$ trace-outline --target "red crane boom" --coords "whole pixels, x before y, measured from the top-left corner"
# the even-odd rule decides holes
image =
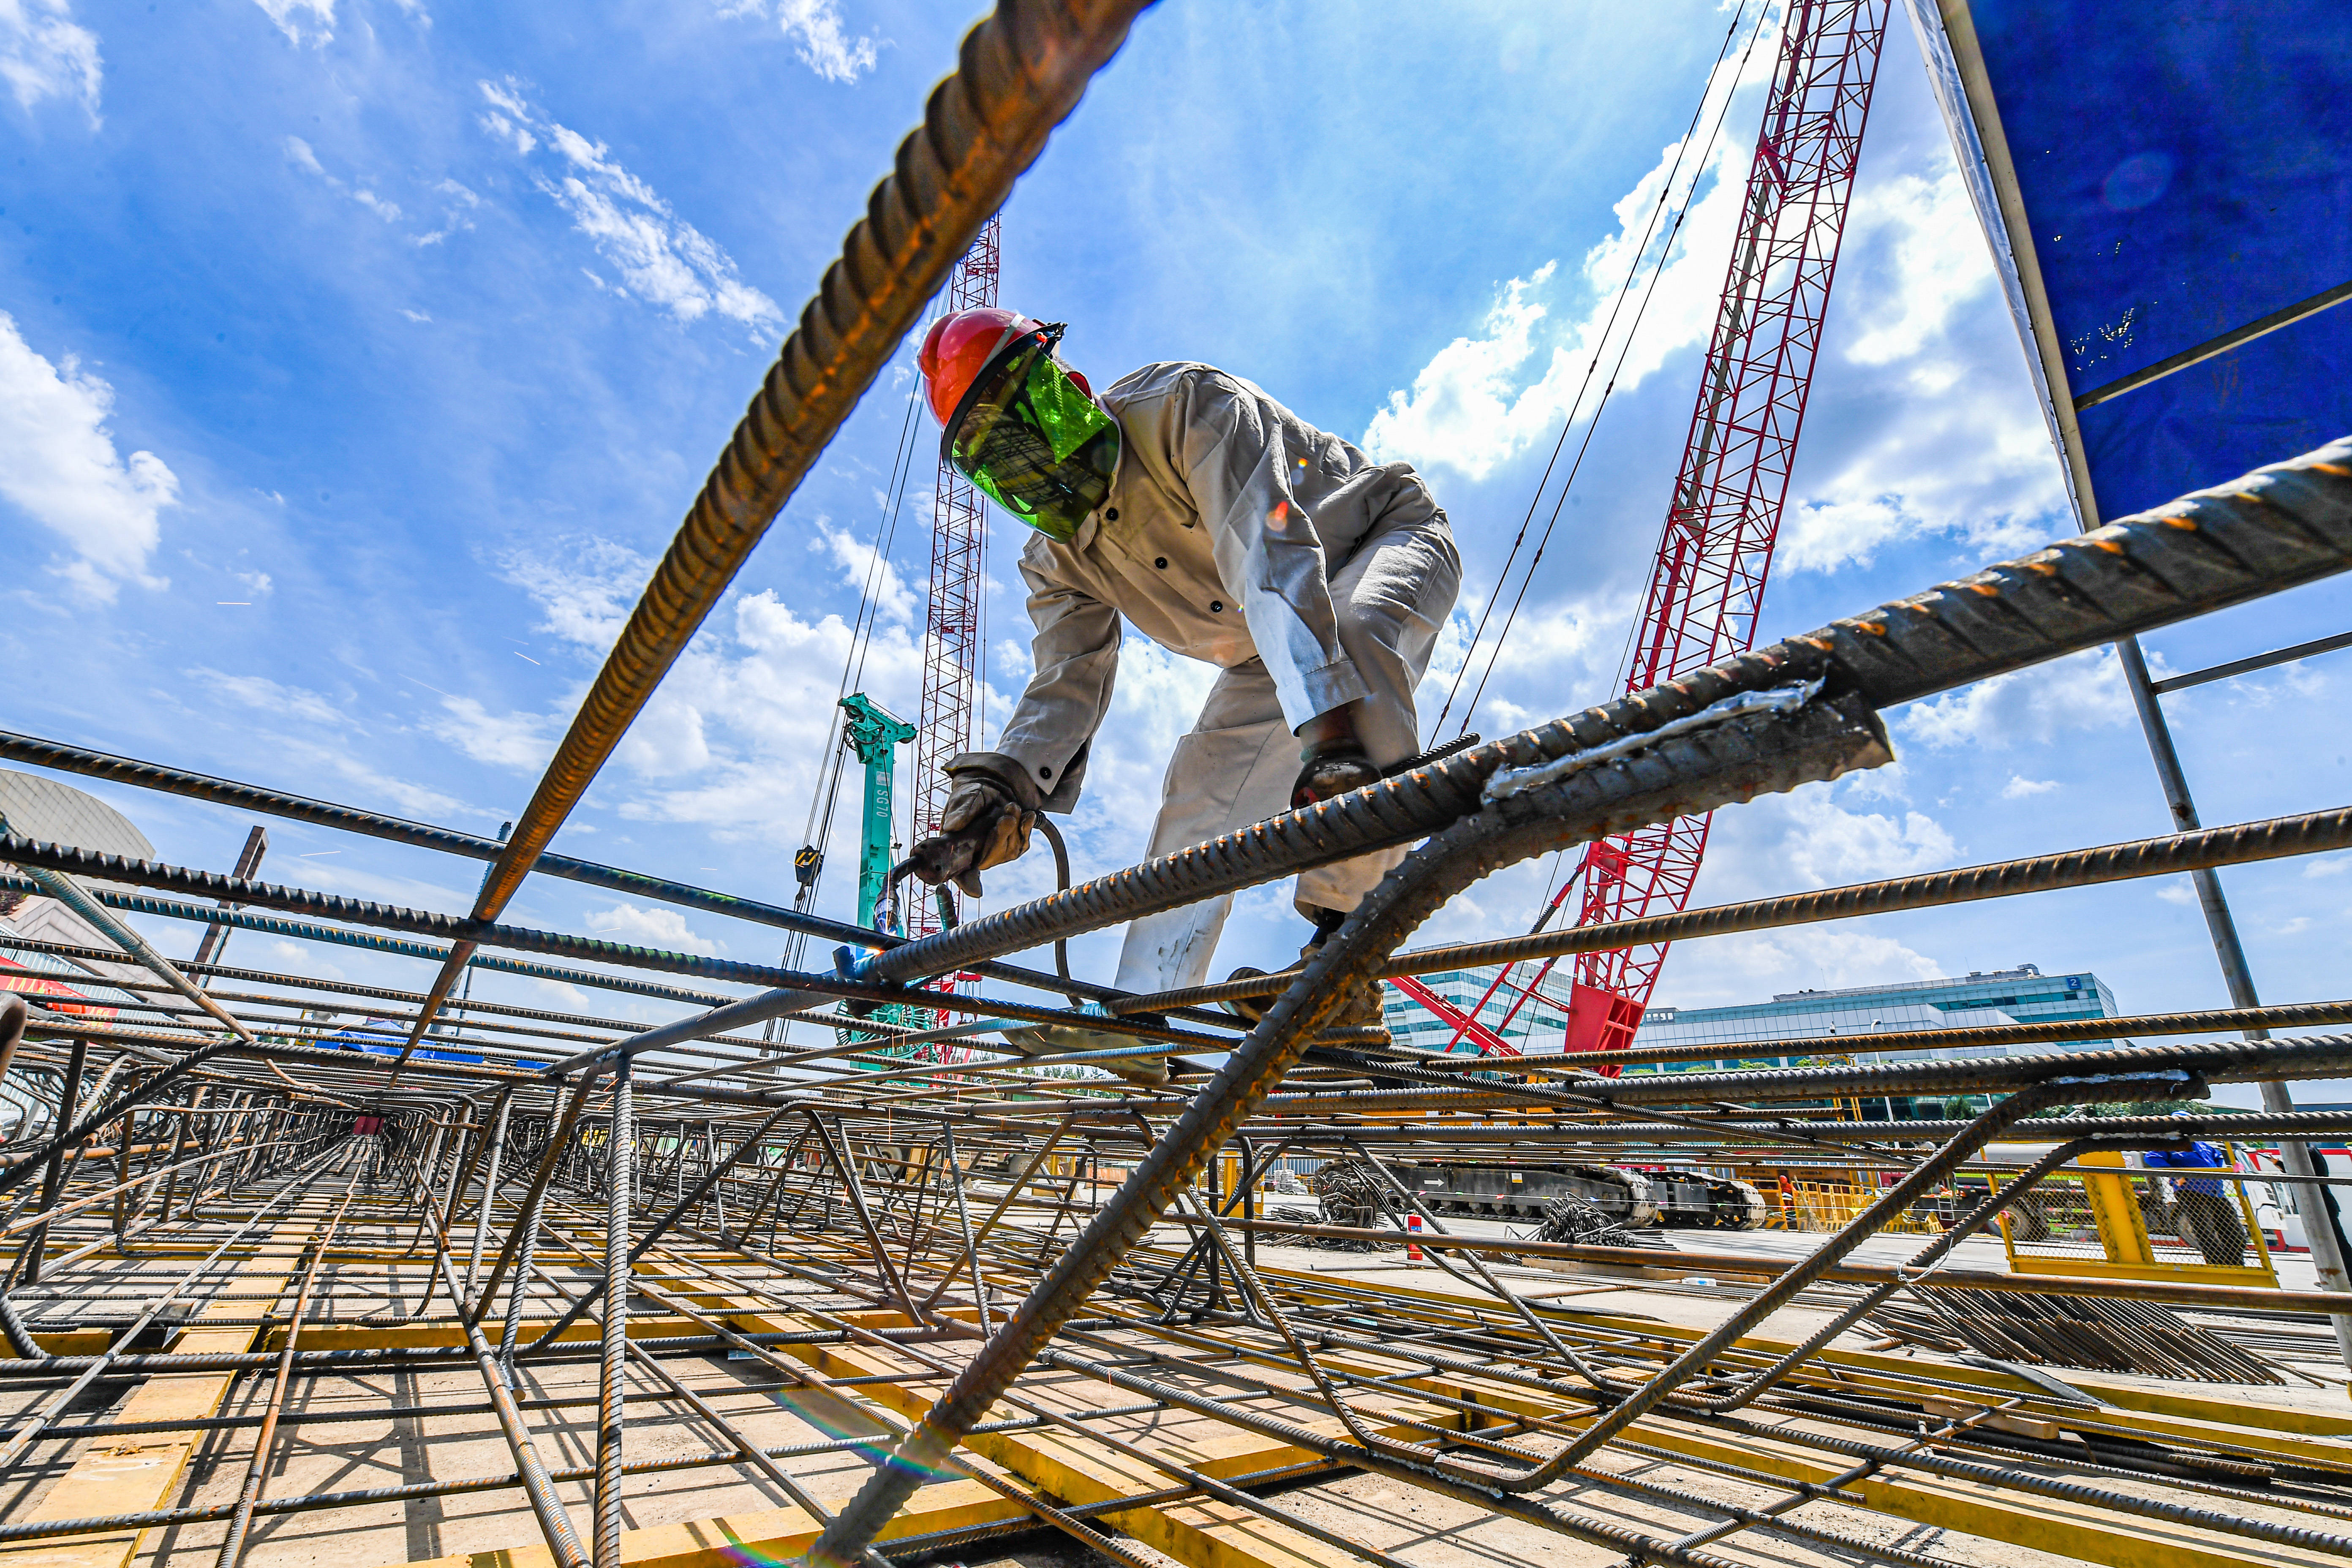
[[[984,517],[981,497],[971,483],[942,457],[938,465],[913,782],[912,844],[934,832],[952,785],[942,769],[956,754],[972,749],[978,710]],[[992,216],[951,274],[945,294],[946,311],[996,307],[999,298],[1000,221]],[[908,936],[929,935],[940,928],[940,915],[930,897],[912,900],[906,921]]]
[[[1791,0],[1746,190],[1743,222],[1735,242],[1684,455],[1622,686],[1630,694],[1752,648],[1822,335],[1885,27],[1890,0]],[[1686,906],[1704,856],[1711,817],[1701,814],[1593,843],[1554,903],[1581,886],[1580,926],[1679,910]],[[1661,944],[1579,955],[1570,1001],[1565,1048],[1578,1052],[1622,1048],[1633,1040],[1668,951]]]
[[[958,753],[973,749],[979,715],[985,517],[976,487],[941,456],[936,476],[922,672],[911,795],[913,844],[935,832],[952,786],[943,768]],[[995,306],[999,301],[1000,223],[992,216],[952,272],[943,296],[946,312]],[[961,897],[950,887],[910,900],[904,923],[910,938],[931,934],[941,927],[936,899]],[[937,1045],[920,1047],[922,1059],[957,1060],[965,1055],[960,1047]],[[953,991],[968,975],[945,975],[930,983],[933,989]],[[949,1022],[948,1014],[931,1014],[935,1026]]]

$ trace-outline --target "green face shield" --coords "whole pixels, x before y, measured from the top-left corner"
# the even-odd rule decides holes
[[[1003,509],[1047,536],[1066,542],[1108,495],[1121,440],[1117,424],[1052,356],[1062,332],[1056,325],[1013,343],[1001,363],[976,382],[942,439],[943,456]]]

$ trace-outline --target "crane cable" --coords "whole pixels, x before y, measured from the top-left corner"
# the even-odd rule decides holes
[[[834,704],[830,709],[825,752],[829,761],[824,778],[812,792],[803,846],[818,850],[813,876],[797,886],[793,906],[796,912],[808,913],[819,896],[824,862],[823,846],[829,842],[848,751],[840,700],[861,678],[880,611],[879,593],[911,475],[915,416],[922,384],[919,375],[910,382],[881,516],[878,520]],[[785,968],[798,968],[807,938],[801,932],[789,937],[782,960]],[[789,1023],[784,1025],[784,1038],[789,1039]]]
[[[1744,76],[1769,15],[1769,4],[1759,9],[1731,80],[1731,86],[1724,92],[1718,112],[1681,208],[1658,251],[1633,323],[1629,327],[1609,381],[1587,426],[1584,437],[1523,577],[1505,622],[1488,653],[1486,667],[1465,709],[1459,731],[1466,734],[1469,721],[1499,660],[1500,652],[1510,633],[1535,572],[1559,519],[1622,367],[1681,228],[1696,201],[1696,187],[1717,142],[1740,78]],[[1642,243],[1629,265],[1626,279],[1619,293],[1570,408],[1553,452],[1528,507],[1528,511],[1498,578],[1498,584],[1508,581],[1511,567],[1526,537],[1526,531],[1575,422],[1575,416],[1639,268],[1659,218],[1674,189],[1682,162],[1708,100],[1714,95],[1715,87],[1743,15],[1745,0],[1740,1],[1711,67],[1707,81],[1666,179],[1662,183],[1659,200],[1653,207]],[[1538,931],[1549,922],[1575,885],[1586,866],[1582,856],[1563,884],[1559,878],[1566,862],[1565,850],[1554,857],[1531,930]],[[1492,611],[1494,601],[1489,600],[1441,712],[1432,730],[1432,739],[1443,728]],[[1507,965],[1468,1013],[1474,1019],[1495,992],[1507,981],[1512,965]],[[1533,984],[1538,988],[1551,966],[1547,964]],[[1508,1010],[1505,1022],[1519,1009],[1516,1003]]]
[[[1510,633],[1543,552],[1549,543],[1615,385],[1682,227],[1696,202],[1697,187],[1718,141],[1740,78],[1744,75],[1769,14],[1769,4],[1760,6],[1696,168],[1683,203],[1656,253],[1639,306],[1622,342],[1609,379],[1586,426],[1584,437],[1525,572],[1504,624],[1488,651],[1486,667],[1467,705],[1457,732],[1465,733]],[[1507,583],[1568,437],[1575,427],[1577,413],[1649,249],[1649,242],[1673,193],[1684,159],[1689,154],[1691,133],[1696,131],[1716,86],[1744,12],[1745,0],[1740,1],[1707,77],[1707,81],[1645,227],[1642,244],[1636,250],[1566,418],[1560,435],[1497,580],[1497,592],[1486,606],[1430,735],[1433,739],[1445,723],[1485,631],[1502,584]]]

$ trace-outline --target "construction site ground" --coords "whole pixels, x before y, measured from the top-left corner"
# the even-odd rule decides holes
[[[470,1365],[317,1380],[286,1414],[297,1422],[267,1485],[278,1496],[501,1475],[512,1463]],[[550,1561],[520,1491],[503,1489],[259,1520],[246,1560],[260,1568],[532,1568]],[[1623,1556],[1374,1474],[1324,1470],[1280,1487],[1285,1507],[1301,1519],[1421,1564],[1614,1563]],[[944,1384],[944,1373],[872,1345],[792,1348],[831,1379],[867,1377],[857,1404],[794,1387],[743,1352],[671,1363],[681,1378],[763,1445],[804,1445],[884,1431],[868,1411],[900,1419],[918,1414]],[[674,1568],[772,1560],[812,1532],[807,1519],[765,1483],[719,1466],[632,1476],[627,1487],[627,1561]],[[1686,1335],[1717,1324],[1754,1287],[1706,1281],[1661,1256],[1666,1277],[1490,1264],[1504,1288],[1630,1331]],[[2344,1391],[2315,1363],[2280,1387],[2200,1385],[2056,1369],[2075,1385],[2200,1420],[2229,1404],[2304,1414],[2341,1427]],[[1084,1439],[1038,1434],[974,1447],[981,1460],[1079,1505],[1150,1489],[1151,1471]],[[585,1361],[523,1366],[520,1398],[569,1404],[527,1407],[546,1458],[573,1506],[587,1508],[595,1446],[596,1364]],[[1158,1509],[1189,1561],[1296,1568],[1334,1561],[1328,1548],[1224,1504],[1197,1500]],[[1486,1294],[1400,1252],[1347,1253],[1259,1243],[1260,1272],[1360,1285],[1392,1304]],[[1823,1501],[1804,1510],[1809,1522],[1957,1563],[2002,1568],[2067,1560],[2048,1551]],[[1233,1475],[1276,1463],[1266,1442],[1179,1408],[1103,1420],[1094,1429]],[[148,1531],[131,1554],[125,1540],[26,1544],[0,1554],[0,1568],[107,1568],[213,1555],[224,1526],[205,1523]],[[1577,1513],[1671,1540],[1712,1521],[1706,1510],[1627,1495],[1590,1480],[1559,1500]],[[1601,1468],[1682,1491],[1760,1508],[1781,1491],[1640,1455],[1612,1451]],[[234,1501],[251,1450],[252,1427],[209,1432],[191,1457],[184,1505]],[[941,1552],[927,1563],[1079,1568],[1092,1554],[1082,1545],[1048,1531]],[[1009,1505],[971,1479],[945,1479],[923,1489],[908,1511],[930,1526],[1006,1515]],[[173,1462],[180,1438],[127,1436],[77,1446],[73,1476]],[[870,1471],[866,1459],[848,1449],[793,1463],[811,1493],[830,1508],[847,1499]],[[1118,1391],[1082,1375],[1032,1371],[1022,1391],[1073,1411],[1129,1404]],[[633,1466],[709,1453],[710,1434],[677,1421],[646,1425],[629,1452]],[[382,1339],[428,1288],[426,1271],[406,1265],[351,1333]],[[1801,1234],[1708,1232],[1685,1238],[1706,1248],[1787,1257],[1821,1239]],[[1800,1296],[1756,1338],[1786,1343],[1819,1325],[1836,1304],[1817,1291]],[[1793,1567],[1860,1561],[1835,1549],[1751,1534],[1747,1548]],[[49,1465],[5,1500],[11,1518],[37,1517],[67,1466]],[[2021,1508],[2017,1495],[1947,1481],[1929,1488],[1998,1512]],[[2288,1564],[2322,1561],[2311,1552],[2237,1541],[2233,1561]],[[97,1392],[72,1414],[83,1422],[131,1418],[130,1401]],[[393,1405],[436,1407],[433,1415],[325,1424],[316,1418]],[[249,1377],[221,1415],[257,1415],[268,1383]],[[1870,1261],[1899,1261],[1919,1239],[1884,1237],[1864,1246]],[[960,1364],[975,1342],[945,1340],[920,1347],[937,1362]],[[1275,1385],[1304,1384],[1304,1377],[1254,1363],[1249,1374]],[[1862,1351],[1880,1342],[1867,1328],[1841,1337],[1833,1351]],[[1171,1364],[1162,1374],[1209,1393],[1219,1384]],[[1172,1256],[1184,1233],[1162,1226],[1148,1244]],[[1122,1542],[1151,1562],[1181,1559],[1131,1536]],[[2154,1499],[2167,1494],[2153,1479],[2110,1483]],[[1461,1221],[1450,1230],[1498,1235],[1495,1222]],[[331,1347],[337,1331],[322,1323],[305,1342]],[[2147,1542],[2161,1543],[2168,1527],[2147,1521]],[[8,1394],[8,1415],[39,1396]],[[2124,1549],[2094,1561],[2131,1562]],[[2063,1515],[2064,1502],[2031,1504]]]

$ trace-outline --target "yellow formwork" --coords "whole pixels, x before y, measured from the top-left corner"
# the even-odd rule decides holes
[[[177,1491],[185,1464],[205,1434],[199,1430],[185,1436],[129,1436],[95,1446],[82,1455],[30,1515],[27,1521],[82,1519],[157,1510]],[[119,1415],[122,1422],[196,1422],[217,1415],[237,1374],[226,1371],[154,1377],[133,1395]],[[142,1531],[123,1531],[47,1540],[0,1552],[0,1568],[127,1568],[138,1552]],[[240,1353],[252,1351],[259,1335],[251,1327],[205,1328],[206,1319],[242,1316],[251,1311],[247,1303],[215,1301],[182,1331],[171,1347],[173,1354]],[[242,1294],[283,1291],[291,1275],[290,1267],[271,1272],[240,1269],[233,1276]],[[316,1233],[318,1221],[298,1220],[278,1225],[270,1239],[296,1244]],[[290,1245],[282,1256],[289,1266],[299,1247]]]

